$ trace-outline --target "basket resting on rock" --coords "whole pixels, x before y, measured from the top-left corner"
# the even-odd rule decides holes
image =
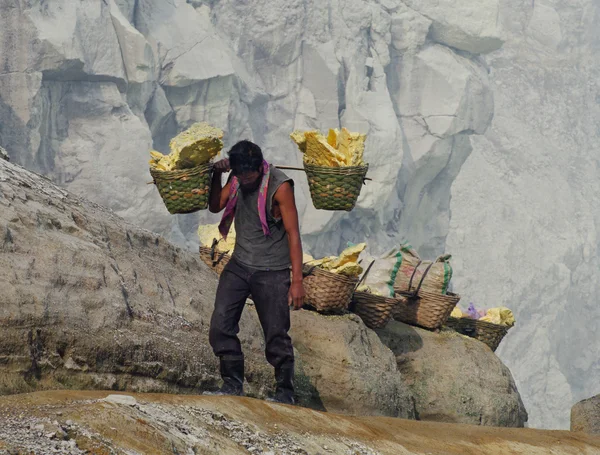
[[[347,310],[351,301],[355,285],[359,280],[356,278],[351,278],[320,269],[314,266],[306,266],[305,264],[303,271],[304,278],[303,283],[306,294],[306,303],[320,312],[327,313],[339,313]]]
[[[488,345],[492,351],[495,351],[504,337],[507,333],[510,327],[491,323],[486,321],[481,321],[468,318],[459,318],[449,317],[446,323],[447,327],[452,329],[459,333],[479,340]]]

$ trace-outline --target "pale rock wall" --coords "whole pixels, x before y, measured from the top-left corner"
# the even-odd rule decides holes
[[[473,302],[483,306],[506,305],[514,310],[518,324],[508,335],[498,351],[513,373],[529,413],[531,427],[568,428],[570,408],[575,402],[598,393],[600,372],[599,330],[600,308],[597,303],[600,287],[598,250],[600,221],[599,203],[600,89],[600,2],[582,0],[571,2],[552,0],[529,2],[507,0],[502,2],[500,18],[507,37],[502,49],[486,56],[496,104],[492,125],[483,136],[472,136],[473,150],[452,187],[452,216],[446,248],[454,254],[455,286],[463,295],[463,303]]]

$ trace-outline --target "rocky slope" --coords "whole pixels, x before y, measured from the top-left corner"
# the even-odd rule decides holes
[[[215,294],[216,276],[195,255],[179,249],[155,234],[130,225],[106,209],[73,196],[45,179],[0,159],[0,282],[4,298],[0,311],[0,395],[46,389],[108,389],[146,392],[197,393],[217,386],[217,363],[208,345],[208,327]],[[378,415],[469,423],[478,425],[523,426],[527,417],[510,373],[484,344],[455,334],[436,334],[395,323],[378,334],[366,327],[357,315],[327,316],[304,310],[293,313],[291,333],[298,356],[297,384],[300,404],[317,409],[359,415]],[[255,310],[248,305],[241,323],[241,339],[247,359],[247,394],[262,398],[272,390],[273,371],[264,358],[264,341]]]
[[[37,453],[92,454],[218,454],[223,455],[246,454],[316,455],[321,454],[376,455],[424,455],[431,454],[458,455],[547,455],[592,455],[600,451],[600,438],[578,433],[515,429],[488,428],[464,425],[421,422],[379,417],[371,418],[349,417],[280,405],[244,398],[159,395],[116,395],[105,392],[39,392],[34,394],[0,398],[0,453],[16,453],[33,451]]]
[[[169,217],[153,187],[148,185],[147,152],[152,145],[165,152],[169,137],[193,122],[203,120],[225,129],[227,146],[241,138],[255,139],[274,163],[298,164],[300,159],[287,134],[293,129],[344,126],[369,133],[366,155],[373,181],[365,187],[356,210],[346,215],[313,210],[302,174],[296,174],[304,240],[313,251],[335,254],[344,242],[368,240],[374,250],[385,250],[406,238],[427,258],[447,250],[455,255],[455,289],[480,305],[493,306],[502,303],[516,310],[519,322],[499,352],[516,374],[535,426],[567,427],[569,407],[576,399],[596,393],[590,378],[597,376],[599,365],[593,351],[599,281],[595,278],[598,216],[597,158],[592,154],[598,145],[598,59],[598,0],[526,2],[514,0],[457,1],[395,0],[257,0],[252,2],[195,0],[139,0],[73,1],[11,0],[0,3],[0,140],[15,162],[42,173],[67,188],[107,206],[125,218],[194,250],[197,221],[215,221],[209,214]]]

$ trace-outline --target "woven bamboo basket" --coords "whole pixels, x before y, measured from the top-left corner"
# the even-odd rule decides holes
[[[350,310],[356,314],[362,319],[366,326],[372,329],[384,328],[392,317],[393,310],[398,304],[402,304],[405,299],[403,298],[398,299],[379,296],[365,292],[356,291],[353,296]]]
[[[168,211],[172,214],[180,214],[193,212],[206,209],[208,205],[210,194],[212,171],[212,162],[204,165],[189,169],[169,171],[161,171],[151,168],[150,173]]]
[[[436,330],[441,328],[447,320],[452,311],[459,301],[461,296],[451,293],[446,294],[446,295],[419,290],[418,294],[410,294],[396,289],[396,296],[405,298],[403,302],[398,303],[394,308],[393,313],[393,318],[398,321],[432,330]]]
[[[480,321],[468,318],[459,318],[449,317],[446,323],[447,327],[452,329],[459,333],[476,339],[486,344],[494,351],[496,350],[504,337],[507,333],[510,327],[491,323],[486,321]]]
[[[231,257],[229,254],[216,252],[212,249],[208,247],[199,246],[199,251],[201,260],[209,266],[213,270],[219,275],[220,275],[227,264],[230,261]]]
[[[349,211],[353,209],[360,194],[362,186],[368,170],[368,165],[353,167],[327,167],[304,164],[304,168],[306,172],[311,196],[315,208],[324,210]]]
[[[338,313],[346,311],[350,304],[356,283],[358,282],[358,278],[351,278],[330,272],[314,267],[309,267],[305,266],[303,272],[304,276],[303,283],[306,294],[306,303],[315,308],[318,312],[329,313]]]

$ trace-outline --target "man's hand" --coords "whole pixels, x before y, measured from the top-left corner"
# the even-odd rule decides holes
[[[229,159],[223,159],[214,163],[213,167],[213,171],[219,173],[219,174],[226,173],[230,171],[230,163]]]
[[[303,304],[304,304],[305,292],[302,281],[292,281],[289,291],[288,296],[288,303],[290,307],[294,310],[298,310],[302,308]]]

